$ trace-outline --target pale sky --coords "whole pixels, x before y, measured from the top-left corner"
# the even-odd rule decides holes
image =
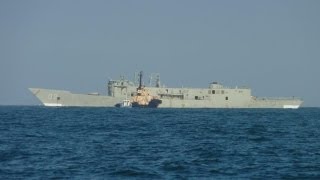
[[[243,85],[251,87],[253,95],[267,97],[285,97],[298,96],[304,99],[304,106],[320,106],[320,0],[249,0],[215,0],[188,1],[184,0],[138,1],[80,0],[0,0],[0,105],[33,105],[41,103],[28,91],[28,87],[62,89],[80,93],[95,92],[106,94],[106,84],[109,78],[116,79],[122,74],[131,79],[134,72],[142,70],[147,73],[160,72],[162,83],[172,87],[208,87],[209,82],[216,81],[230,87]]]

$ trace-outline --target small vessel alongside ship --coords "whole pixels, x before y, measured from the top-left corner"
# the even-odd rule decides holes
[[[132,107],[145,107],[156,108],[163,102],[156,96],[152,96],[150,92],[142,85],[142,72],[140,72],[139,75],[139,87],[137,88],[137,92],[132,98]]]
[[[130,100],[126,99],[124,100],[120,103],[116,104],[115,107],[124,108],[131,108],[132,106],[132,104]]]
[[[155,80],[154,84],[150,84],[149,86],[144,86],[142,80],[142,71],[139,74],[139,83],[136,81],[130,81],[122,77],[118,80],[109,80],[107,95],[101,95],[97,93],[83,94],[78,94],[63,90],[57,90],[38,88],[29,88],[30,91],[41,101],[44,106],[69,106],[92,107],[139,107],[162,108],[290,108],[295,109],[300,107],[303,102],[301,98],[293,97],[267,98],[262,98],[251,95],[251,89],[246,87],[238,87],[232,88],[226,87],[221,84],[216,82],[210,83],[208,88],[170,88],[160,85],[160,76],[153,77],[150,79]]]

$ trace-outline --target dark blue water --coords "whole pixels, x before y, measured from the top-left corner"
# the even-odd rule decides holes
[[[128,109],[106,108],[52,108],[25,106],[0,106],[0,179],[28,179],[68,178],[87,179],[110,179],[127,178],[144,179],[219,178],[250,178],[277,179],[282,178],[313,179],[320,179],[320,108],[304,108],[296,110],[272,110],[198,109]]]

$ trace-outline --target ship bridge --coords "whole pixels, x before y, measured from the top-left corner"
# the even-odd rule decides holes
[[[109,80],[108,83],[108,96],[114,96],[112,97],[121,96],[127,96],[132,90],[136,88],[134,83],[126,79],[122,76],[119,80]]]
[[[210,82],[209,89],[220,89],[224,88],[223,85],[217,82],[212,82],[211,84]]]

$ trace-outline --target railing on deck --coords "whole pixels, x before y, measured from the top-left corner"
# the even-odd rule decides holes
[[[302,100],[302,98],[293,96],[291,97],[252,97],[255,98],[257,100]]]

